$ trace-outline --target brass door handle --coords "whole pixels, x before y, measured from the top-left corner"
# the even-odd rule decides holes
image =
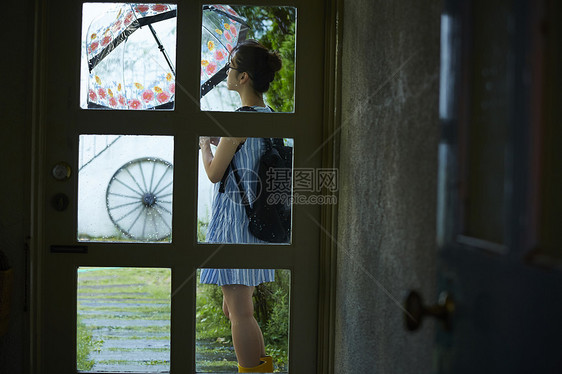
[[[445,330],[451,330],[451,321],[455,308],[455,304],[451,295],[445,292],[441,293],[437,304],[430,306],[424,306],[421,295],[415,291],[410,291],[404,305],[405,313],[404,312],[406,329],[410,331],[415,331],[421,326],[423,318],[427,316],[435,317],[443,323]]]

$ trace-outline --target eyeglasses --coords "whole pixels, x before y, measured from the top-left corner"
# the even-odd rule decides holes
[[[227,63],[226,66],[226,74],[230,74],[229,73],[231,69],[235,70],[240,71],[240,70],[236,68],[231,66],[230,63]]]

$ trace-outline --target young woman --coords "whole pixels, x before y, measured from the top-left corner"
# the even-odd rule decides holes
[[[207,233],[207,241],[218,243],[264,243],[249,232],[247,215],[239,193],[239,188],[229,166],[232,162],[237,170],[244,190],[249,192],[250,200],[255,188],[255,180],[259,158],[264,151],[261,138],[244,138],[224,137],[219,140],[201,136],[200,143],[203,162],[207,176],[215,185],[212,207],[212,214]],[[273,372],[272,358],[266,355],[263,336],[255,317],[252,297],[255,287],[261,283],[274,281],[274,269],[202,269],[201,274],[201,283],[216,284],[222,287],[223,295],[223,312],[231,322],[233,342],[238,361],[239,372]],[[277,53],[270,51],[256,41],[248,40],[239,44],[233,49],[227,72],[227,88],[239,94],[242,106],[237,111],[272,112],[264,103],[263,93],[267,91],[276,71],[280,70],[282,62]],[[213,155],[210,147],[211,141],[218,147]]]

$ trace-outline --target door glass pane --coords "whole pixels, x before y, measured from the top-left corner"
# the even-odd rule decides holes
[[[509,112],[507,101],[502,99],[510,96],[509,73],[509,55],[498,51],[508,50],[511,36],[507,27],[498,28],[498,24],[508,25],[510,21],[504,12],[496,9],[494,13],[486,8],[485,2],[480,2],[480,6],[487,10],[478,13],[472,38],[475,53],[471,62],[472,69],[470,81],[471,99],[469,126],[467,133],[467,156],[465,161],[466,175],[468,182],[466,186],[465,207],[465,235],[499,244],[504,244],[506,208],[505,200],[506,194],[506,156],[509,133]]]
[[[80,106],[85,109],[113,109],[126,110],[173,109],[175,100],[176,19],[177,5],[173,4],[85,3],[83,7]]]
[[[83,241],[128,242],[171,242],[172,235],[173,160],[174,148],[174,136],[92,135],[80,135],[79,142],[78,205],[78,240]]]
[[[196,371],[206,373],[237,372],[237,359],[233,343],[230,322],[223,311],[223,293],[218,285],[200,282],[216,282],[219,278],[223,280],[234,275],[239,276],[238,281],[253,279],[259,282],[260,275],[268,279],[264,282],[255,287],[252,297],[254,308],[254,316],[263,335],[266,355],[271,356],[274,372],[288,372],[288,342],[289,334],[290,296],[291,272],[285,269],[255,269],[251,270],[237,269],[198,269],[196,316]],[[236,319],[231,315],[231,320]]]
[[[221,141],[229,141],[234,138],[202,137],[211,139],[210,149],[205,147],[199,151],[198,212],[198,221],[197,234],[199,242],[216,243],[277,244],[291,244],[291,224],[293,196],[293,138],[247,138],[235,153],[231,163],[220,180],[213,182],[212,170],[210,178],[205,168],[205,153],[215,155],[217,151],[216,145]],[[269,164],[265,162],[266,141],[271,141],[271,146],[280,153],[278,158],[273,158]]]
[[[201,89],[201,110],[212,111],[233,111],[242,106],[237,85],[227,79],[227,62],[234,68],[239,67],[232,74],[237,74],[246,71],[252,79],[252,87],[263,94],[264,103],[276,112],[294,112],[294,90],[296,31],[296,7],[204,5],[202,12],[201,67],[200,77]],[[262,58],[258,55],[258,59],[246,58],[244,63],[236,57],[239,46],[251,39],[257,41],[270,51],[276,51],[282,65],[275,67],[271,57]],[[231,51],[236,52],[230,57]],[[270,73],[276,75],[268,77]]]
[[[170,359],[171,269],[161,268],[106,268],[79,267],[77,273],[77,367],[79,371],[98,372],[156,372],[169,371]]]

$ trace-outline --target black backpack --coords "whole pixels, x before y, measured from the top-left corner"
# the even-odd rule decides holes
[[[243,189],[241,179],[232,161],[221,182],[220,192],[224,192],[224,183],[229,170],[233,172],[246,213],[249,219],[249,231],[257,238],[264,241],[274,243],[289,243],[291,235],[291,211],[292,167],[292,147],[284,145],[283,138],[261,138],[264,143],[265,152],[260,158],[258,168],[258,175],[256,189],[256,199],[250,204],[248,197],[249,193]]]

